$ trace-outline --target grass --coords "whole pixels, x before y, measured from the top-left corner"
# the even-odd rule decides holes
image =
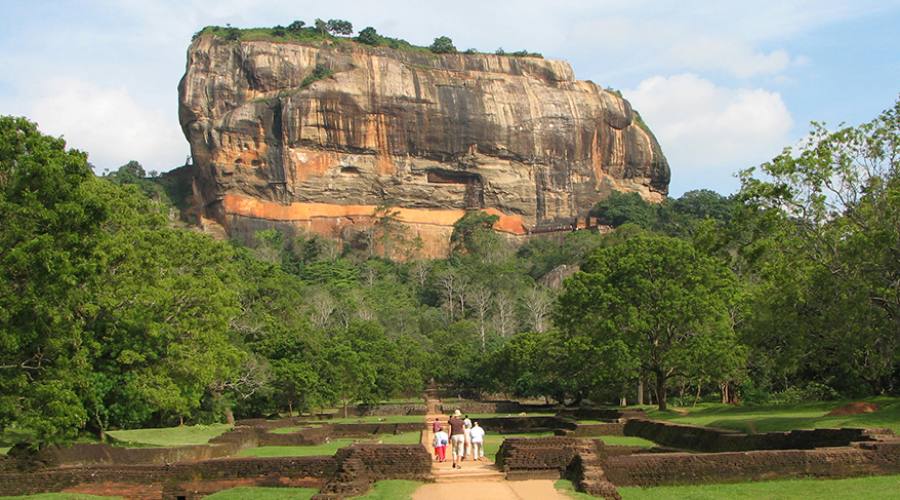
[[[788,405],[733,406],[709,403],[701,404],[696,407],[678,408],[687,413],[683,415],[672,411],[660,412],[654,409],[647,412],[650,417],[681,423],[717,427],[753,433],[786,431],[797,429],[856,427],[869,428],[888,428],[900,435],[900,397],[879,397],[865,400],[879,405],[879,411],[866,414],[830,417],[825,415],[830,411],[845,404],[850,401],[804,403]]]
[[[182,426],[167,428],[157,428],[109,431],[109,435],[127,445],[132,444],[139,446],[152,446],[169,447],[190,445],[207,444],[209,440],[218,436],[231,429],[232,426],[225,424],[213,424],[209,425]]]
[[[321,424],[312,424],[310,425],[292,426],[286,427],[282,427],[269,430],[268,432],[274,434],[289,434],[293,433],[298,432],[305,429],[321,427]]]
[[[407,444],[420,444],[420,432],[407,432],[407,433],[379,435],[370,439],[348,438],[340,438],[318,445],[296,446],[267,446],[245,449],[239,452],[237,456],[246,457],[289,457],[334,455],[338,449],[357,443]]]
[[[617,446],[635,446],[649,448],[656,446],[656,444],[652,441],[637,437],[625,436],[596,436],[595,438],[603,441],[606,445]]]
[[[13,499],[30,500],[111,500],[120,499],[123,497],[100,496],[84,494],[66,493],[43,493],[39,494],[22,496],[0,496],[0,499],[9,500]]]
[[[12,447],[0,447],[0,455],[6,455],[9,450]]]
[[[493,461],[496,461],[496,456],[503,441],[508,438],[531,438],[552,436],[552,433],[511,434],[499,434],[491,433],[484,436],[484,453],[486,457]]]
[[[403,500],[410,499],[414,491],[420,487],[423,483],[417,481],[405,480],[383,480],[375,483],[373,488],[365,494],[356,498],[362,500]]]
[[[596,499],[596,497],[577,491],[571,481],[564,479],[559,479],[554,484],[555,489],[559,491],[566,496],[578,500]]]
[[[469,413],[468,415],[470,419],[474,420],[478,419],[499,418],[504,418],[517,417],[521,416],[517,413]],[[554,416],[555,413],[536,413],[525,413],[525,417],[533,417]]]
[[[891,475],[832,480],[812,479],[783,480],[743,483],[656,487],[650,488],[628,487],[619,487],[618,490],[624,500],[659,500],[676,498],[686,500],[743,499],[776,500],[828,500],[836,498],[857,498],[900,499],[900,475]]]
[[[390,415],[388,416],[372,416],[362,417],[332,418],[326,420],[316,421],[320,423],[404,423],[424,423],[425,415]]]
[[[262,500],[307,500],[317,493],[318,489],[310,488],[263,487],[237,487],[215,493],[203,498],[213,500],[243,500],[247,499]]]

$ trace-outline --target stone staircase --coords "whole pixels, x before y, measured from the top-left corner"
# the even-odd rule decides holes
[[[442,463],[435,463],[432,468],[432,475],[436,483],[474,482],[501,481],[505,480],[505,474],[501,471],[492,463],[485,462],[481,463],[464,461],[461,469],[453,469],[449,461]]]

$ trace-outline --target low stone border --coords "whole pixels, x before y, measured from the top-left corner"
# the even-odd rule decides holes
[[[774,450],[742,452],[639,454],[608,457],[604,466],[608,479],[618,486],[639,486],[646,487],[668,485],[712,483],[722,483],[807,477],[826,478],[837,478],[900,473],[900,443],[867,443],[868,447],[821,448],[810,450]]]
[[[825,447],[847,446],[854,442],[873,441],[883,436],[892,437],[893,433],[888,430],[869,430],[853,428],[832,429],[796,430],[788,432],[775,432],[756,434],[746,434],[735,431],[642,419],[630,419],[624,426],[624,435],[635,436],[650,440],[665,446],[686,450],[706,452],[715,452],[767,450],[810,449]]]

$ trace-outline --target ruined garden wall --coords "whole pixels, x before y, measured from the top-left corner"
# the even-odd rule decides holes
[[[868,475],[900,473],[900,444],[871,444],[869,449],[853,447],[831,448],[820,448],[812,450],[775,450],[715,453],[682,453],[640,454],[607,457],[604,467],[608,479],[618,486],[640,486],[644,487],[664,485],[719,483],[806,477],[837,478]]]
[[[667,422],[638,419],[630,419],[624,426],[624,435],[641,437],[669,447],[704,452],[725,452],[730,451],[808,449],[823,447],[847,446],[852,442],[871,441],[870,432],[863,429],[829,429],[799,430],[758,434],[746,434],[728,430],[671,423]]]

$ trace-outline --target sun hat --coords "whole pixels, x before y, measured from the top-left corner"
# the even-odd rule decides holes
[[[454,416],[461,416],[461,413],[459,409],[456,409],[454,412]]]

